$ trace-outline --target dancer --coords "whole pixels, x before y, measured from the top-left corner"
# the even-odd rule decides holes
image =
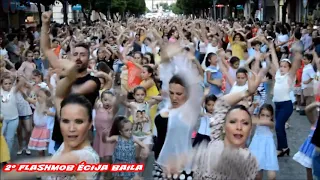
[[[279,63],[275,50],[273,41],[269,41],[269,48],[271,52],[272,62],[277,71],[275,75],[275,82],[273,95],[273,101],[275,104],[275,115],[276,123],[277,143],[278,157],[283,157],[285,154],[290,155],[290,148],[288,147],[286,133],[285,128],[285,124],[290,117],[293,111],[293,104],[290,98],[290,94],[294,86],[296,72],[300,66],[302,57],[301,53],[298,51],[294,52],[294,61],[292,62],[288,59],[281,59]]]
[[[317,127],[317,116],[315,116],[315,113],[312,113],[316,110],[315,109],[320,107],[320,103],[318,102],[314,102],[312,103],[306,107],[305,111],[311,126],[310,132],[307,138],[304,142],[300,147],[298,152],[293,156],[293,160],[294,160],[306,168],[307,178],[307,180],[311,180],[313,179],[312,174],[312,156],[315,149],[315,145],[312,144],[311,141],[313,135],[316,127]]]
[[[105,142],[113,143],[111,142],[116,142],[116,144],[113,155],[113,163],[115,164],[130,163],[135,163],[136,154],[135,150],[136,150],[135,144],[134,143],[138,144],[142,149],[141,155],[145,157],[144,158],[149,155],[149,148],[143,143],[139,140],[134,138],[132,134],[132,129],[133,127],[131,122],[127,119],[124,117],[120,116],[116,118],[115,118],[113,126],[109,137],[105,132],[103,140]],[[137,179],[139,175],[133,172],[118,172],[120,173],[115,173],[113,174],[116,180],[121,179],[128,180],[134,178],[132,179]]]
[[[256,179],[263,179],[263,171],[266,170],[267,174],[269,180],[275,180],[276,176],[276,172],[279,168],[276,149],[271,128],[275,127],[274,126],[274,111],[272,105],[268,104],[264,104],[261,108],[257,118],[253,118],[253,124],[256,124],[255,134],[254,134],[253,138],[249,147],[250,152],[256,157],[258,162],[260,171]]]

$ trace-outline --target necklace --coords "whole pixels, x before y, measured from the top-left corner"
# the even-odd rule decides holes
[[[3,96],[2,93],[3,95],[3,90],[1,90],[1,98],[3,103],[7,103],[9,100],[11,96],[11,93],[7,94],[9,95]]]

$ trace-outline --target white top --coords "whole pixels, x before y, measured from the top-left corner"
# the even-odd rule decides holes
[[[205,66],[206,62],[206,59],[208,54],[211,53],[216,53],[218,50],[218,46],[213,47],[211,43],[209,43],[206,48],[206,54],[203,61],[201,65],[204,70],[206,69],[206,64]]]
[[[281,35],[283,34],[278,34],[277,39],[279,43],[281,43],[285,42],[289,40],[289,36],[287,34]],[[280,47],[284,47],[287,46],[287,43],[283,45]]]
[[[309,87],[313,87],[313,81],[309,82],[311,83],[306,84],[302,83],[309,80],[310,79],[314,79],[316,74],[312,65],[310,64],[306,65],[305,65],[303,69],[302,78],[301,89],[304,89]]]
[[[199,50],[201,54],[202,52],[202,54],[206,53],[207,46],[206,45],[204,42],[200,41],[199,46]]]
[[[5,91],[1,88],[0,91],[1,102],[0,105],[1,113],[3,116],[5,121],[6,120],[13,120],[19,117],[16,98],[16,93],[14,93],[15,89],[15,87],[12,87],[10,91],[11,92]]]
[[[1,47],[0,52],[0,56],[7,56],[8,54],[7,50],[6,49],[2,49]]]
[[[141,47],[141,53],[144,54],[148,53],[152,53],[152,49],[148,46],[144,44],[142,44]]]
[[[276,72],[275,79],[273,98],[273,102],[280,102],[289,101],[291,100],[290,95],[290,91],[292,90],[293,86],[293,82],[290,82],[289,74],[282,75],[280,74],[280,70],[279,70]]]
[[[42,113],[43,111],[38,108],[42,108],[41,109],[43,108],[41,107],[40,106],[37,102],[36,108],[35,112],[34,110],[33,119],[34,125],[40,127],[47,127],[47,123],[48,117],[46,114]]]
[[[198,130],[198,133],[204,135],[210,136],[210,131],[211,133],[210,126],[210,118],[208,116],[204,116],[200,118],[200,126]]]
[[[248,84],[246,83],[245,85],[241,86],[237,85],[236,82],[235,82],[230,91],[230,93],[241,92],[248,89]]]
[[[158,158],[157,163],[162,166],[166,167],[167,163],[169,162],[170,158],[179,156],[182,154],[188,154],[192,149],[192,143],[191,139],[194,126],[200,115],[202,100],[198,97],[203,97],[203,91],[202,87],[197,84],[202,80],[197,76],[198,70],[194,68],[191,61],[187,60],[185,56],[176,56],[169,63],[163,64],[160,68],[160,78],[163,83],[163,91],[167,92],[170,90],[168,88],[169,82],[173,75],[177,74],[185,80],[187,91],[188,89],[188,99],[183,105],[178,108],[167,110],[167,107],[171,107],[169,97],[165,97],[164,101],[166,104],[161,112],[169,112],[167,133],[165,141]],[[191,164],[187,162],[183,169],[187,171],[191,169]]]
[[[79,157],[80,161],[80,162],[85,161],[87,165],[88,164],[97,164],[101,161],[99,161],[99,157],[98,155],[91,146],[87,146],[79,150],[76,150],[72,151],[73,154]],[[51,175],[53,176],[48,176],[41,179],[52,180],[76,180],[76,177],[73,175],[67,175],[69,176],[63,175]],[[87,180],[97,179],[96,178],[98,173],[96,172],[85,172],[87,173],[82,173],[85,175],[86,179]],[[64,143],[62,143],[60,147],[53,156],[54,157],[61,155],[61,153],[64,149]]]

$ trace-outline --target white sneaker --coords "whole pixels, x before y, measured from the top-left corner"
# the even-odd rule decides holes
[[[24,149],[17,151],[17,155],[21,155],[23,153]]]
[[[25,150],[27,155],[31,155],[31,151],[28,149]]]

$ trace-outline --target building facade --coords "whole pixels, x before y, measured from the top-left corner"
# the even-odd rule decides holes
[[[168,5],[170,5],[177,2],[175,1],[177,0],[145,0],[146,7],[151,11],[156,10],[157,10],[157,4],[164,3],[168,3]]]

